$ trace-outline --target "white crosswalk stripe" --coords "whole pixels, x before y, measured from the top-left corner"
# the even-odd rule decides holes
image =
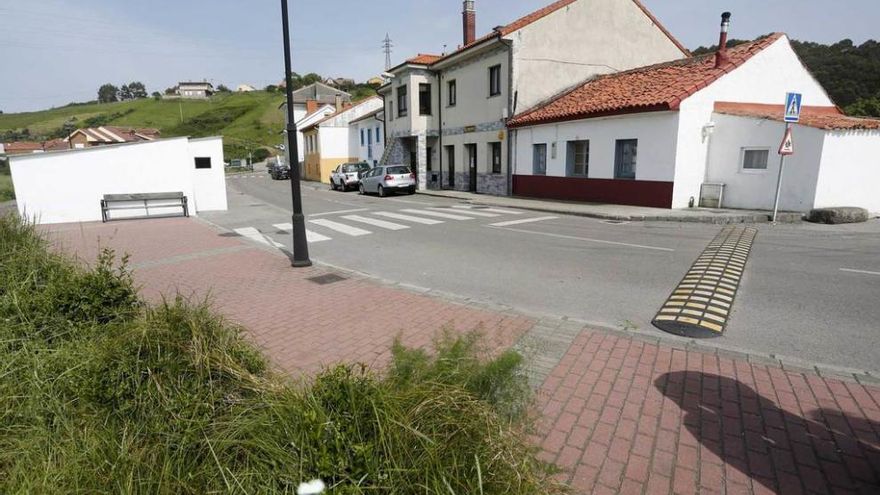
[[[372,232],[345,224],[325,219],[320,219],[316,220],[312,220],[309,222],[350,236],[356,237],[368,235],[372,234]]]
[[[380,216],[388,218],[422,224],[425,225],[433,225],[445,223],[443,221],[413,216],[390,212],[376,212],[373,214]]]
[[[264,245],[276,247],[283,247],[283,244],[278,243],[268,238],[261,233],[256,228],[250,227],[235,229],[235,233],[259,243]]]
[[[517,220],[495,223],[489,226],[496,227],[503,227],[522,224],[539,222],[549,220],[556,219],[559,217],[551,216],[547,216],[543,217],[539,217]]]
[[[497,208],[477,208],[482,212],[487,212],[503,214],[518,215],[522,215],[524,212],[505,209]],[[467,210],[478,209],[473,206],[461,205],[455,205],[451,207],[453,208]]]
[[[365,217],[357,215],[348,215],[341,217],[347,220],[366,224],[394,231],[408,229],[411,227],[399,224],[382,220]]]
[[[492,218],[501,216],[500,214],[483,212],[483,210],[478,210],[468,209],[466,210],[452,210],[453,213],[457,214],[461,214],[474,216],[479,217]],[[447,208],[429,208],[427,209],[438,211],[445,211],[449,212],[451,210]]]
[[[309,230],[306,230],[307,243],[314,243],[328,241],[333,239],[323,235]],[[292,224],[288,223],[284,224],[276,224],[272,226],[279,230],[290,232],[293,228]]]
[[[474,218],[461,215],[455,215],[447,213],[443,213],[427,210],[408,209],[404,209],[400,211],[408,213],[420,215],[425,215],[434,217],[447,219],[454,220],[471,220]]]

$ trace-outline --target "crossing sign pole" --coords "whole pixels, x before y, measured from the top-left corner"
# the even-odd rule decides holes
[[[775,224],[777,220],[779,204],[781,192],[785,161],[786,156],[794,154],[792,128],[793,130],[793,124],[799,122],[799,118],[801,111],[802,95],[798,93],[788,93],[786,96],[786,102],[784,112],[784,120],[786,123],[785,131],[782,142],[779,149],[780,160],[772,221]]]

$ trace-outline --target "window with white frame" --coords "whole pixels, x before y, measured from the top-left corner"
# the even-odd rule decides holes
[[[489,96],[496,96],[501,94],[501,65],[497,65],[489,68]]]
[[[743,171],[752,172],[757,172],[766,171],[768,167],[769,153],[769,148],[742,148],[742,158],[741,167]]]
[[[567,153],[566,157],[567,163],[567,175],[584,177],[588,176],[589,168],[589,162],[590,144],[589,140],[577,140],[567,142]]]

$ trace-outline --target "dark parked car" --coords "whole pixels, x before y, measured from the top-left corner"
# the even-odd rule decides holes
[[[290,167],[282,162],[275,162],[269,166],[268,171],[270,175],[273,180],[284,180],[290,178]]]

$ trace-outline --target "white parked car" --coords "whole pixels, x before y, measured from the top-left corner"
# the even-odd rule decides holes
[[[331,189],[345,191],[357,187],[361,177],[370,170],[370,166],[365,162],[359,163],[348,163],[340,165],[331,173],[330,177]]]
[[[389,166],[379,166],[373,169],[362,178],[360,182],[359,190],[361,194],[376,193],[381,197],[385,197],[390,193],[403,191],[409,194],[414,194],[416,190],[416,181],[414,173],[408,167],[399,165],[391,165]]]

